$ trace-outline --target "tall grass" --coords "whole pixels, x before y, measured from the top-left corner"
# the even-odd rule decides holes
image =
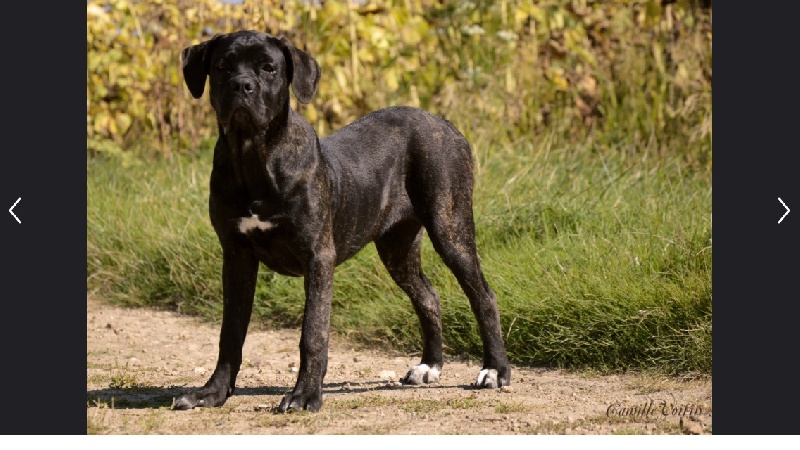
[[[658,145],[641,143],[640,156],[634,160],[618,149],[599,149],[590,142],[572,149],[544,141],[524,144],[519,148],[480,148],[476,156],[483,163],[476,177],[475,210],[479,251],[487,279],[497,293],[509,356],[516,363],[613,370],[650,367],[670,373],[711,372],[711,189],[709,173],[688,168],[680,157],[655,157]],[[88,161],[88,268],[90,289],[127,304],[170,308],[219,320],[221,316],[220,248],[207,217],[207,184],[211,157],[207,152],[194,159],[177,158],[171,162],[125,168],[102,158]],[[408,298],[392,282],[371,245],[336,270],[332,329],[363,342],[412,351],[421,349],[419,325]],[[441,295],[446,352],[452,355],[481,353],[480,338],[468,302],[455,279],[426,240],[423,249],[423,268]],[[280,276],[261,268],[253,320],[275,326],[299,326],[302,318],[304,297],[301,279]]]

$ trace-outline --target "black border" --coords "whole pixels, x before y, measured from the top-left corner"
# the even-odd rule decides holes
[[[713,197],[713,339],[713,405],[715,434],[798,434],[795,406],[800,402],[796,369],[800,288],[797,275],[800,244],[800,166],[792,155],[798,151],[800,77],[795,69],[799,4],[788,2],[766,6],[753,3],[716,2],[714,26],[714,126],[718,134],[714,144]],[[81,4],[13,2],[4,7],[5,26],[0,32],[3,44],[0,81],[5,117],[0,123],[2,143],[0,170],[0,234],[2,241],[2,325],[0,329],[0,398],[10,409],[0,424],[1,434],[85,434],[86,312],[86,186],[84,101],[86,52],[84,40],[85,14]],[[23,198],[15,210],[24,223],[18,224],[4,211],[19,197]],[[779,226],[776,221],[784,211],[776,197],[781,197],[793,210]]]
[[[46,5],[36,2],[10,2],[3,7],[4,26],[0,30],[2,63],[0,69],[3,117],[0,121],[0,207],[0,232],[2,247],[0,330],[0,399],[7,409],[0,423],[0,434],[86,434],[86,402],[85,389],[86,359],[86,243],[85,85],[86,51],[84,38],[86,18],[82,3],[58,2]],[[18,224],[7,211],[18,198],[22,199],[14,210],[22,222]]]
[[[713,430],[715,434],[797,434],[799,429],[795,410],[800,400],[797,372],[800,287],[798,281],[800,249],[800,167],[793,154],[798,151],[800,80],[796,68],[799,3],[785,2],[763,5],[753,3],[715,2],[714,15],[714,127],[717,132],[714,144],[713,195]],[[785,211],[779,202],[779,196],[794,210],[778,225],[778,220]]]

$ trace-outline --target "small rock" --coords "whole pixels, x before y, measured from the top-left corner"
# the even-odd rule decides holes
[[[703,433],[702,427],[699,423],[689,420],[691,419],[681,417],[680,424],[682,431],[686,434],[698,435]]]
[[[359,362],[358,357],[354,357],[353,360],[353,362]]]
[[[269,405],[265,404],[260,404],[256,406],[255,405],[254,409],[256,412],[263,411],[267,411],[271,409]]]
[[[505,393],[509,393],[513,391],[514,390],[510,387],[512,386],[503,386],[499,388],[499,391]]]
[[[204,374],[208,370],[203,367],[196,367],[195,369],[194,367],[194,372],[200,374]]]
[[[298,372],[299,369],[296,367],[292,366],[290,369],[291,372]]]
[[[379,375],[380,379],[386,381],[392,381],[396,379],[397,377],[395,372],[390,370],[384,370],[379,373]]]
[[[570,415],[570,416],[567,417],[567,420],[569,424],[574,424],[576,420],[575,417]]]

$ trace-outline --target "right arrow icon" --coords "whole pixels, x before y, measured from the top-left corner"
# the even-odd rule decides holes
[[[779,202],[781,203],[786,210],[786,211],[780,219],[778,220],[778,224],[780,224],[785,217],[789,214],[790,210],[786,205],[781,199],[782,198],[778,197]]]

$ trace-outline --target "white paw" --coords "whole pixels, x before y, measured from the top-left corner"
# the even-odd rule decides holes
[[[261,221],[256,214],[249,217],[243,217],[239,219],[239,231],[244,234],[245,234],[252,230],[258,229],[262,231],[266,231],[275,227],[276,225],[269,221]]]
[[[477,379],[475,384],[476,388],[498,388],[498,381],[497,377],[498,373],[496,369],[482,369],[478,374]]]
[[[426,383],[439,383],[440,370],[435,367],[431,367],[426,364],[420,364],[410,368],[405,377],[400,381],[404,384],[409,384],[414,385]]]

